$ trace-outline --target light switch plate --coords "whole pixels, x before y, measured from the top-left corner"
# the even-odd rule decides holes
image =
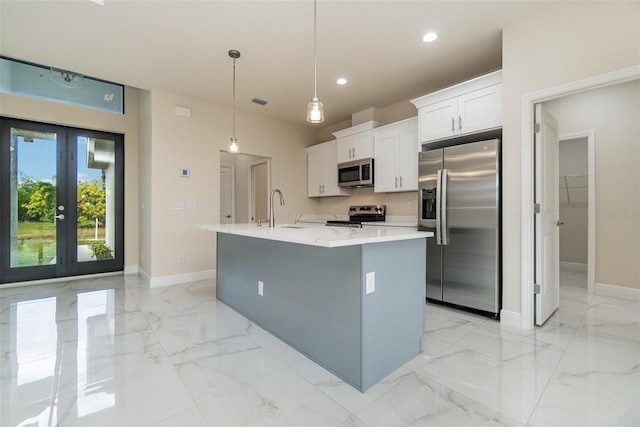
[[[262,281],[258,281],[258,294],[259,296],[263,296],[264,294],[264,283]]]
[[[365,292],[366,294],[370,294],[375,292],[375,272],[370,272],[366,273],[366,288]]]

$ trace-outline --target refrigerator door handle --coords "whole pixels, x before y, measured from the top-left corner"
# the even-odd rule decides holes
[[[441,199],[442,171],[440,168],[437,172],[436,197],[436,241],[437,245],[441,245],[442,243],[441,214]]]
[[[442,169],[440,175],[441,184],[442,188],[441,193],[441,222],[440,226],[441,230],[441,237],[442,245],[449,245],[449,239],[447,223],[447,189],[448,173],[448,169]]]

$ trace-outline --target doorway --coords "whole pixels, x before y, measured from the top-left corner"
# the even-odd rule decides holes
[[[123,135],[6,118],[0,118],[1,167],[0,182],[0,245],[2,249],[0,259],[0,284],[124,270],[124,198]]]
[[[251,162],[250,167],[250,177],[249,181],[251,187],[249,193],[251,195],[250,210],[249,214],[252,222],[262,221],[266,222],[269,216],[268,207],[269,187],[269,159],[265,158],[257,161]]]
[[[560,251],[559,256],[561,293],[566,294],[574,292],[592,294],[594,290],[595,274],[595,160],[595,132],[591,131],[560,137],[559,149],[560,157],[559,180],[559,196],[560,220],[563,224],[560,230]]]
[[[531,329],[534,325],[534,315],[536,308],[534,304],[535,262],[533,262],[535,250],[535,219],[533,201],[535,176],[534,171],[534,144],[533,113],[535,105],[554,100],[560,100],[571,95],[588,93],[592,90],[608,87],[617,87],[622,84],[637,81],[640,76],[640,68],[635,67],[625,69],[570,83],[523,96],[522,101],[522,125],[521,202],[522,214],[521,279],[521,308],[520,327],[524,329]],[[588,263],[592,274],[595,263]],[[594,287],[599,289],[604,286],[600,284]],[[579,115],[583,115],[581,111],[575,111]],[[589,245],[595,245],[591,241]]]

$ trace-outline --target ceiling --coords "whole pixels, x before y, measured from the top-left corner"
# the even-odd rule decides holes
[[[232,61],[227,52],[234,48],[242,52],[236,67],[237,108],[305,125],[306,107],[313,95],[313,2],[309,0],[272,1],[187,1],[126,1],[104,0],[104,6],[88,0],[68,1],[0,1],[0,55],[56,67],[147,90],[154,89],[175,92],[225,105],[232,104]],[[501,43],[502,27],[558,3],[539,1],[412,1],[319,0],[317,6],[318,96],[325,106],[325,127],[349,120],[352,114],[373,107],[381,108],[413,98],[501,67]],[[436,31],[440,38],[429,45],[420,39],[427,31]],[[265,107],[249,102],[255,97],[269,101]],[[343,87],[334,83],[339,76],[350,81]]]

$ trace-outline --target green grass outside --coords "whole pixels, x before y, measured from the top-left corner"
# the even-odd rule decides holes
[[[36,222],[18,222],[18,266],[26,266],[48,264],[56,257],[56,229],[54,223]],[[95,236],[95,227],[78,227],[78,245],[84,245],[94,240]],[[98,239],[105,239],[105,227],[98,227]]]

